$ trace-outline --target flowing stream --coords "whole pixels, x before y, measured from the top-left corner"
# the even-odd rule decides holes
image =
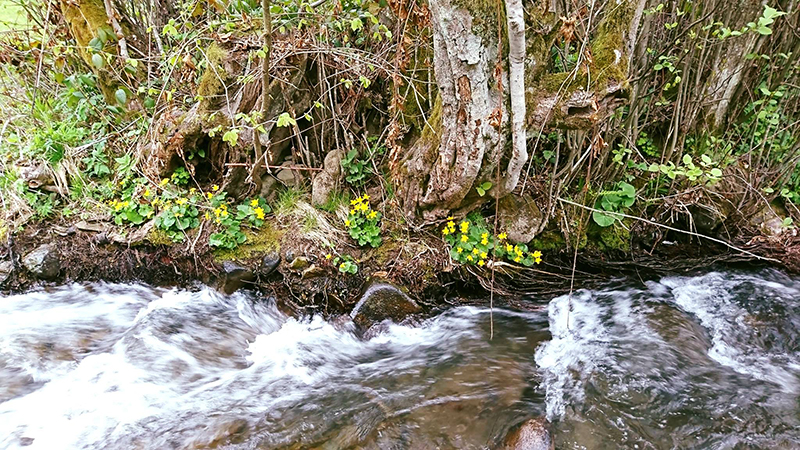
[[[30,449],[359,448],[383,449],[496,448],[511,428],[529,418],[546,416],[551,422],[557,449],[757,449],[800,449],[800,282],[775,271],[713,272],[693,277],[670,277],[645,283],[622,280],[598,291],[577,291],[570,297],[531,300],[547,306],[530,313],[494,309],[494,338],[489,340],[489,310],[484,308],[458,306],[415,326],[390,325],[370,340],[361,340],[347,321],[327,322],[319,317],[291,318],[279,312],[272,301],[241,293],[226,297],[209,289],[167,290],[138,285],[96,284],[67,286],[0,298],[0,449]]]

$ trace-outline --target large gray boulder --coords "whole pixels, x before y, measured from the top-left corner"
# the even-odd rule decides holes
[[[398,288],[388,283],[380,281],[374,281],[366,288],[360,300],[351,313],[351,319],[363,330],[367,330],[373,325],[388,319],[398,323],[402,321],[411,314],[419,312],[421,309],[417,303]]]
[[[342,176],[341,167],[341,162],[345,153],[341,150],[333,150],[327,154],[325,158],[323,171],[316,175],[312,183],[312,206],[321,206],[327,203],[330,199],[331,194],[336,191],[341,181]]]
[[[39,279],[50,280],[57,277],[60,271],[60,259],[58,253],[48,244],[44,244],[25,255],[22,261],[23,266],[33,275]]]
[[[506,450],[554,450],[555,446],[550,433],[549,424],[545,418],[534,418],[526,421],[507,435],[502,448]]]

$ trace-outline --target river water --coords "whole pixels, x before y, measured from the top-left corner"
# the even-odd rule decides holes
[[[494,337],[490,341],[488,308],[455,307],[415,326],[391,325],[371,340],[361,340],[348,323],[330,323],[318,317],[290,318],[279,312],[272,301],[241,293],[226,297],[209,289],[167,290],[138,285],[101,284],[73,285],[0,298],[0,448],[62,449],[307,448],[425,449],[430,448],[495,448],[510,428],[531,417],[548,417],[558,449],[751,449],[800,448],[800,282],[775,271],[712,273],[690,277],[670,277],[650,282],[619,281],[597,291],[576,291],[571,298],[533,299],[545,306],[536,312],[494,309]]]

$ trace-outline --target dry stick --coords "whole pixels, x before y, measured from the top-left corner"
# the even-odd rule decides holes
[[[499,185],[502,150],[498,148],[497,153],[495,185],[495,209],[493,229],[493,235],[497,237],[499,213],[499,195],[500,189]],[[502,5],[498,0],[497,7],[498,39],[498,57],[497,65],[500,66],[502,61],[503,48],[502,39]],[[490,340],[493,340],[493,303],[495,280],[495,264],[492,260],[491,275],[490,298]],[[498,106],[502,113],[503,101],[503,93],[502,78],[497,81],[498,88],[500,95],[498,96],[499,102]],[[499,73],[496,69],[495,73]]]
[[[723,240],[712,237],[695,232],[683,230],[673,227],[655,222],[641,217],[620,213],[613,213],[615,215],[640,221],[656,226],[664,228],[673,231],[690,235],[695,237],[702,238],[721,244],[731,249],[760,260],[769,261],[778,263],[782,262],[777,259],[761,256],[735,246]],[[590,207],[559,197],[558,200],[562,202],[594,212],[607,214],[609,212],[600,210]]]
[[[117,19],[116,11],[112,5],[110,0],[104,0],[105,11],[115,34],[117,36],[120,49],[120,55],[125,63],[129,57],[125,35]]]
[[[259,121],[265,120],[270,104],[270,78],[269,67],[272,42],[272,29],[271,25],[270,0],[262,0],[264,40],[264,51],[265,55],[262,59],[262,101]],[[250,171],[250,179],[255,185],[257,189],[261,187],[261,174],[259,170],[261,161],[265,156],[266,152],[263,151],[261,144],[258,126],[254,127],[254,137],[255,161]],[[269,171],[268,161],[265,161],[266,168]],[[266,151],[269,152],[269,147]]]
[[[319,168],[300,166],[280,166],[268,165],[264,163],[260,165],[265,168],[274,169],[286,169],[302,171],[323,171],[323,168]],[[225,163],[225,166],[237,167],[246,166],[250,166],[250,164],[244,163]]]

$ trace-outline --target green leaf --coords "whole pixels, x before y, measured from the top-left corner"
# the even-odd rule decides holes
[[[722,171],[718,168],[712,168],[709,172],[712,177],[719,178],[722,176]]]
[[[785,15],[786,13],[778,10],[767,5],[765,5],[764,11],[762,15],[765,19],[772,19]]]
[[[592,213],[592,217],[596,224],[602,227],[607,227],[613,224],[616,220],[614,216],[599,212],[595,211]]]
[[[223,134],[222,140],[232,146],[236,146],[236,145],[238,141],[238,131],[234,129],[230,129]]]
[[[286,111],[278,116],[276,125],[279,127],[287,127],[291,125],[292,126],[296,125],[296,123],[295,119],[290,116]]]
[[[357,31],[363,28],[363,23],[360,18],[355,18],[350,21],[350,26],[353,31]]]
[[[96,53],[91,56],[92,63],[96,68],[101,69],[104,65],[105,62],[103,58],[100,54]]]
[[[120,105],[125,105],[127,101],[127,95],[124,89],[120,88],[116,90],[115,94],[115,98]]]

